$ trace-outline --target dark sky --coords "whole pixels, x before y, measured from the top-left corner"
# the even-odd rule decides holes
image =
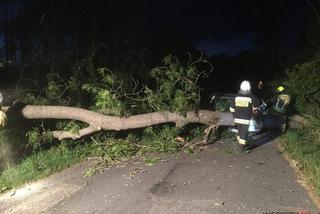
[[[155,1],[152,5],[151,17],[156,26],[166,27],[167,26],[172,26],[180,32],[188,35],[188,37],[194,40],[205,37],[211,37],[216,40],[221,39],[225,39],[254,30],[256,26],[255,19],[257,11],[252,3],[257,1],[251,0],[242,1],[228,0],[219,1],[211,0],[194,1],[188,0],[185,1],[181,0],[172,1],[168,0],[162,1]]]
[[[121,65],[116,58],[122,59],[122,55],[130,53],[138,53],[140,48],[150,50],[150,66],[157,64],[164,55],[172,53],[179,56],[190,50],[196,52],[191,46],[204,50],[208,56],[226,53],[230,55],[235,55],[244,50],[261,49],[262,51],[253,54],[260,54],[266,65],[273,65],[264,72],[276,73],[277,65],[283,62],[282,58],[290,58],[282,54],[293,54],[299,53],[297,47],[305,33],[306,16],[312,14],[305,0],[139,0],[135,1],[129,0],[85,0],[81,1],[71,0],[66,1],[60,0],[43,1],[39,0],[12,0],[10,4],[17,5],[28,2],[33,6],[31,11],[28,7],[21,11],[26,12],[28,19],[19,19],[22,24],[25,20],[29,21],[20,28],[16,28],[17,34],[15,38],[24,39],[23,26],[28,30],[33,26],[35,30],[28,33],[37,38],[42,37],[46,39],[51,39],[50,30],[57,33],[56,38],[61,42],[61,49],[68,47],[63,40],[59,40],[60,36],[63,38],[69,35],[83,46],[80,56],[86,55],[86,49],[94,36],[97,44],[106,44],[112,48],[104,48],[111,53],[114,49],[116,54],[109,54],[113,57],[106,57],[102,53],[98,53],[104,58],[108,59],[110,64]],[[221,65],[219,72],[226,76],[226,70],[231,72],[235,70],[243,76],[251,71],[256,72],[261,64],[259,59],[254,67],[251,59],[244,61],[250,57],[249,52],[244,52],[244,55],[239,54],[239,60]],[[4,52],[0,56],[5,56],[5,49],[1,42],[1,33],[0,35],[0,49]],[[46,14],[44,22],[40,22],[42,15]],[[57,18],[59,26],[52,24]],[[16,52],[12,53],[12,56],[19,51],[18,47]],[[26,47],[25,55],[29,54]],[[43,3],[41,8],[37,3]],[[93,28],[96,19],[96,29]],[[37,14],[32,14],[34,9]],[[215,55],[211,59],[216,60]],[[67,63],[61,63],[62,67]],[[227,66],[233,63],[233,67]]]
[[[306,9],[306,0],[150,0],[144,11],[146,36],[149,37],[174,34],[173,39],[180,38],[186,40],[198,48],[203,49],[210,55],[224,53],[235,54],[241,50],[252,49],[256,48],[255,40],[257,36],[263,34],[270,38],[273,31],[272,26],[276,23],[283,38],[283,52],[290,52],[297,45],[302,32],[304,32],[304,24]],[[123,7],[128,6],[127,1],[123,1]],[[0,34],[0,41],[2,40]]]
[[[240,50],[251,49],[255,47],[253,40],[257,34],[267,31],[273,31],[267,28],[275,23],[279,25],[280,30],[284,37],[286,49],[290,49],[297,44],[300,35],[303,30],[305,17],[306,3],[304,0],[210,0],[202,0],[198,1],[190,0],[178,0],[174,1],[166,0],[160,1],[152,1],[148,15],[148,30],[156,34],[161,33],[161,31],[171,31],[181,35],[188,40],[190,40],[199,48],[206,49],[209,54],[226,52],[232,54],[236,53]]]

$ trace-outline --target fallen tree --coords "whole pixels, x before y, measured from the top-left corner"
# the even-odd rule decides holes
[[[102,130],[113,130],[117,131],[148,127],[158,125],[158,124],[173,123],[178,127],[182,127],[190,123],[206,124],[211,129],[220,126],[230,126],[234,125],[233,118],[231,113],[224,113],[215,111],[201,110],[197,112],[187,112],[185,116],[178,113],[165,111],[142,114],[128,117],[122,117],[110,116],[95,112],[80,108],[60,106],[44,106],[26,105],[21,108],[21,114],[25,119],[63,119],[80,121],[88,124],[88,126],[78,131],[78,133],[74,133],[66,131],[52,131],[53,137],[60,140],[65,139],[78,139]],[[11,107],[4,107],[2,110],[9,111]]]
[[[199,108],[201,98],[198,83],[200,79],[208,76],[213,71],[213,66],[206,60],[202,54],[197,60],[193,61],[189,53],[187,62],[181,62],[178,58],[171,55],[164,57],[162,65],[154,68],[149,72],[149,78],[152,79],[152,85],[144,85],[135,80],[130,76],[114,73],[106,67],[100,67],[92,71],[94,78],[90,79],[84,78],[80,78],[80,73],[68,79],[63,78],[58,74],[53,73],[48,76],[48,82],[37,92],[28,93],[21,97],[22,102],[34,105],[16,104],[7,109],[8,118],[22,117],[28,119],[39,119],[43,120],[52,119],[61,120],[57,124],[52,132],[52,136],[60,140],[65,139],[79,139],[97,132],[101,130],[113,130],[117,131],[141,128],[169,123],[174,124],[179,127],[192,123],[206,124],[210,129],[222,125],[233,125],[233,119],[231,113],[221,113],[213,111],[202,110],[195,112],[194,110]],[[70,129],[67,124],[63,129],[64,121],[63,120],[81,121],[88,126],[78,123]],[[75,107],[66,107],[74,105],[90,107],[93,111]],[[43,126],[40,134],[49,132]],[[84,72],[83,77],[88,74]],[[125,115],[135,115],[127,117]],[[50,124],[51,129],[54,124]]]

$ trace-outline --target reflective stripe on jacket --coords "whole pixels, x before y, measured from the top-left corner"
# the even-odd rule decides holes
[[[274,110],[280,113],[285,113],[288,105],[289,105],[290,101],[290,96],[287,94],[279,94],[276,98],[275,103],[273,107]]]
[[[239,124],[243,124],[248,125],[250,124],[250,120],[244,119],[234,118],[234,122]]]

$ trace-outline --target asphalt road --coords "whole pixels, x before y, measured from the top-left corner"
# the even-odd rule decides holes
[[[192,154],[181,153],[163,156],[155,165],[147,166],[142,159],[134,159],[116,166],[105,168],[103,172],[90,177],[84,177],[83,172],[89,168],[87,164],[78,165],[39,182],[26,186],[24,191],[16,190],[0,197],[0,213],[49,213],[53,214],[70,213],[108,213],[117,214],[150,213],[241,213],[258,214],[277,212],[295,212],[314,213],[318,214],[318,210],[306,191],[300,184],[294,171],[276,148],[274,141],[269,142],[256,148],[249,154],[239,154],[232,152],[232,143],[222,141],[210,145],[202,151]]]

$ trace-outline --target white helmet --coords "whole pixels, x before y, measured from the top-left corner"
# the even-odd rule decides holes
[[[240,89],[243,91],[249,91],[249,93],[251,89],[251,85],[249,81],[245,80],[244,82],[243,80],[240,86]]]

